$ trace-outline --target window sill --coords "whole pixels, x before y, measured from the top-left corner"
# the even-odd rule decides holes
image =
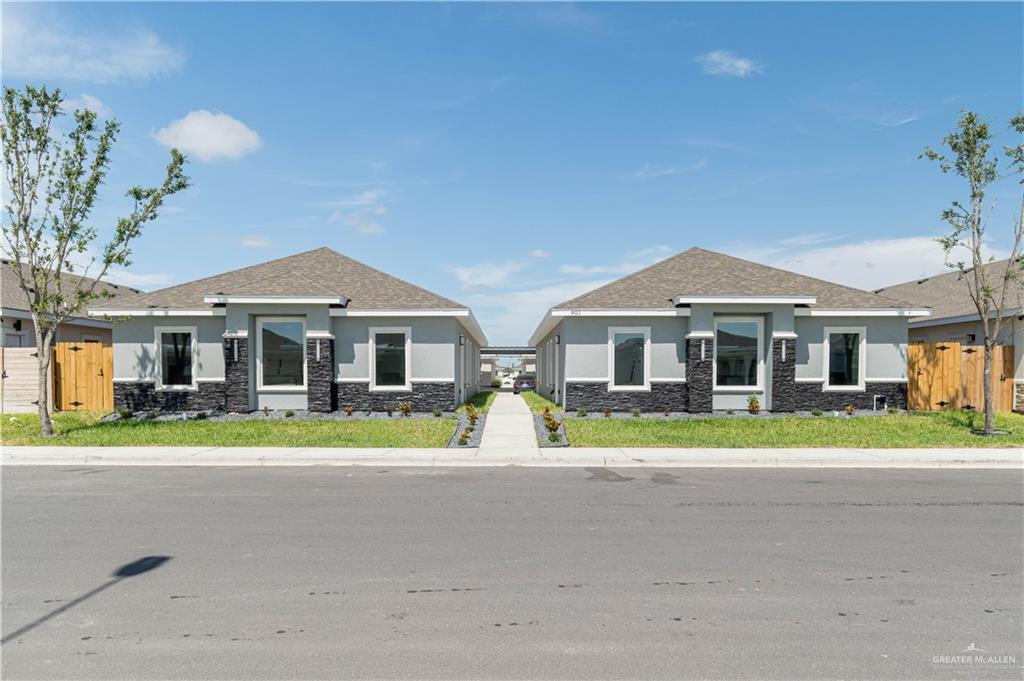
[[[764,393],[764,386],[756,385],[754,386],[716,386],[712,389],[714,393]]]
[[[158,392],[196,392],[199,388],[195,385],[185,385],[177,386],[173,385],[167,386],[159,385],[154,389]]]
[[[831,392],[862,393],[867,391],[864,385],[857,386],[830,386],[826,384],[822,388],[822,392]]]
[[[412,392],[412,385],[398,386],[370,386],[370,392]]]
[[[609,392],[650,392],[651,390],[650,385],[642,386],[616,386],[609,384],[607,388]]]
[[[302,393],[307,391],[307,386],[293,386],[285,385],[283,386],[257,386],[257,393]]]

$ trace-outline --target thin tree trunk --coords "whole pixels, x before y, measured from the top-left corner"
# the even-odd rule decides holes
[[[44,437],[49,437],[53,435],[53,426],[50,416],[48,403],[50,390],[49,371],[52,354],[47,338],[45,343],[40,344],[37,350],[39,375],[38,398],[38,412],[41,432]]]
[[[984,422],[984,430],[985,434],[993,434],[994,430],[994,409],[991,380],[992,372],[992,357],[994,344],[987,339],[984,346],[983,371],[983,384],[984,406],[985,415]]]

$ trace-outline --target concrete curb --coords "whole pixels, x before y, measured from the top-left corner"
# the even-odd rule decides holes
[[[700,468],[715,467],[740,468],[898,468],[1002,469],[1024,470],[1024,449],[709,449],[523,448],[451,449],[405,449],[205,447],[4,447],[0,460],[1,466],[62,465],[121,466],[306,466],[531,467],[583,467],[587,466]]]

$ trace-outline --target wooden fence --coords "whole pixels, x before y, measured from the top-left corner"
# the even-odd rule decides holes
[[[964,345],[954,342],[910,343],[908,350],[908,406],[911,410],[970,409],[982,411],[984,407],[983,388],[983,375],[984,355],[982,346]],[[996,346],[993,351],[991,384],[996,411],[1008,411],[1013,408],[1014,346]]]
[[[30,412],[35,411],[38,397],[38,360],[33,347],[25,348],[0,348],[0,367],[2,367],[2,381],[0,381],[0,411],[7,413]]]
[[[96,340],[58,342],[54,350],[54,407],[59,410],[99,410],[106,411],[113,409],[113,386],[112,382],[113,370],[112,345]]]

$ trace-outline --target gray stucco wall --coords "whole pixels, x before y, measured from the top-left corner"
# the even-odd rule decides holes
[[[865,327],[867,336],[867,356],[865,372],[866,379],[906,379],[908,332],[907,319],[900,317],[796,317],[796,379],[820,379],[824,378],[823,335],[825,327]]]
[[[113,330],[113,342],[114,380],[156,381],[156,355],[155,328],[160,327],[195,327],[198,341],[198,362],[195,368],[195,376],[200,380],[215,380],[224,378],[223,336],[225,329],[225,317],[135,317],[115,323]]]
[[[413,381],[426,379],[454,381],[455,377],[458,336],[460,327],[453,317],[384,317],[376,318],[354,317],[332,317],[331,331],[335,336],[335,359],[337,366],[337,377],[342,381],[367,381],[370,376],[369,351],[369,328],[374,327],[410,327],[413,347],[411,377]]]
[[[685,337],[688,332],[688,321],[686,317],[580,317],[564,319],[562,323],[562,343],[565,347],[564,375],[568,380],[579,379],[602,379],[607,381],[610,375],[609,358],[609,329],[613,327],[650,327],[650,365],[649,371],[652,382],[661,379],[685,379],[686,352]]]

